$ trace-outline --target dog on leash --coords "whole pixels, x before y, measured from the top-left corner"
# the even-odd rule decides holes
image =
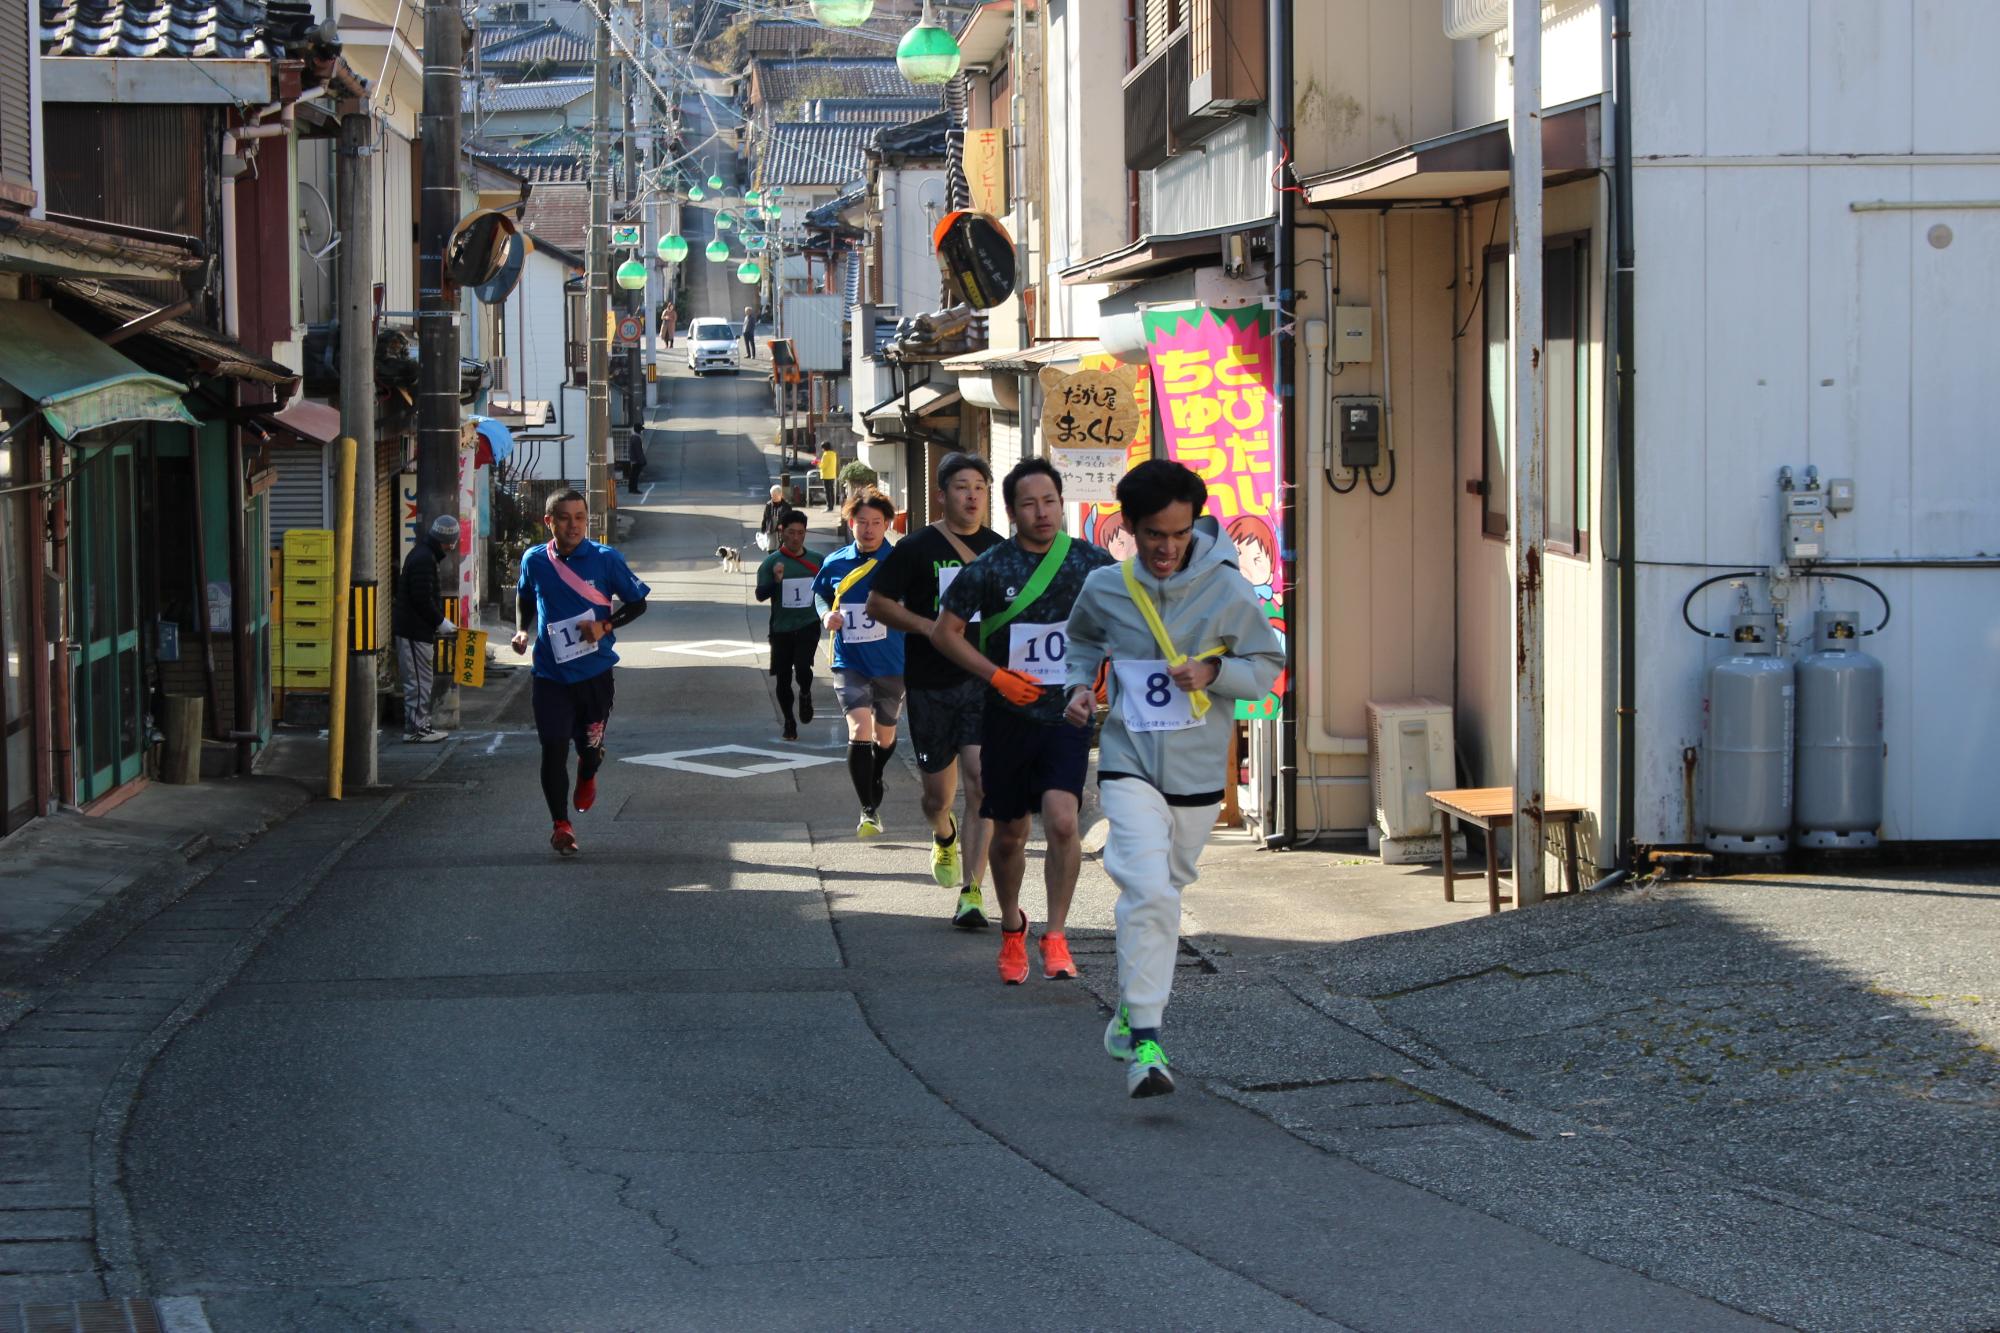
[[[742,564],[738,548],[727,546],[717,546],[716,552],[722,571],[742,573]]]

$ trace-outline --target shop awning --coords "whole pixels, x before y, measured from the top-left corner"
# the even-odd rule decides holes
[[[1084,356],[1104,351],[1097,340],[1093,339],[1064,339],[1038,343],[1022,348],[990,349],[949,359],[941,363],[941,369],[957,373],[985,374],[1008,371],[1039,371],[1043,366],[1075,364]]]
[[[1489,196],[1505,192],[1510,184],[1511,150],[1507,122],[1494,123],[1411,144],[1371,160],[1303,179],[1306,202],[1319,207],[1377,208],[1391,204],[1432,203]],[[1544,180],[1552,184],[1590,173],[1600,166],[1600,102],[1596,97],[1545,111],[1543,121]]]
[[[906,431],[919,418],[940,415],[960,402],[960,393],[956,386],[922,384],[913,388],[905,395],[894,396],[864,412],[864,420],[877,434],[896,435]]]
[[[90,430],[126,422],[155,421],[194,425],[198,422],[181,401],[186,386],[148,371],[46,307],[34,302],[0,301],[0,378],[36,403],[50,427],[67,440]]]
[[[1231,234],[1268,231],[1273,220],[1266,218],[1189,232],[1163,235],[1148,235],[1116,251],[1086,259],[1058,273],[1064,285],[1136,281],[1186,269],[1222,264],[1224,239]]]
[[[270,416],[268,423],[310,444],[324,445],[337,440],[341,434],[341,419],[339,411],[331,405],[302,397],[284,409]]]
[[[289,393],[300,377],[286,366],[252,354],[227,337],[181,319],[166,319],[150,325],[132,336],[132,346],[146,359],[181,373],[237,379],[274,386],[280,400]],[[153,314],[154,303],[95,280],[67,279],[56,284],[58,303],[68,302],[67,312],[100,328],[106,337],[117,327]]]

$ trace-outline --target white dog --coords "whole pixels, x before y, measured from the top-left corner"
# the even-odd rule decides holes
[[[726,546],[717,546],[716,552],[722,571],[742,573],[742,565],[738,548]]]

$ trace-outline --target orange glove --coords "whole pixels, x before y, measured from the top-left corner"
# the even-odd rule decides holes
[[[1003,698],[1019,707],[1031,707],[1040,697],[1043,687],[1032,678],[1006,668],[996,670],[990,682],[993,687]]]

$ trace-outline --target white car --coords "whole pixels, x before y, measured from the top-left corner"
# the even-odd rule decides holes
[[[688,366],[698,376],[713,370],[727,369],[733,372],[740,371],[740,339],[737,327],[725,320],[716,318],[698,318],[691,323],[686,333]]]

